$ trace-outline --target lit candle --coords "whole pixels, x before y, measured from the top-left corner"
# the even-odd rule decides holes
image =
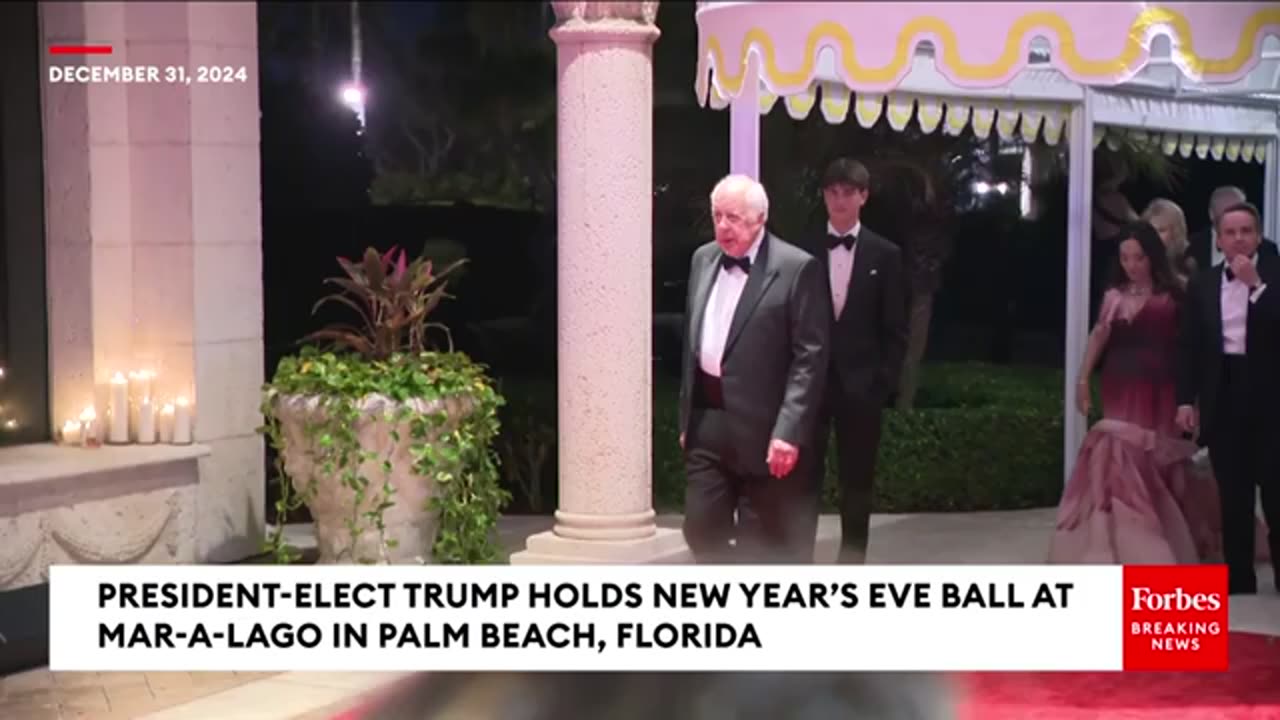
[[[152,384],[156,374],[148,370],[129,372],[129,378],[130,390],[133,401],[139,405],[144,398],[151,398],[153,389]]]
[[[155,409],[149,397],[144,397],[138,406],[137,443],[142,444],[154,444],[156,440],[156,418]]]
[[[109,416],[109,430],[108,441],[112,444],[127,444],[129,440],[129,426],[128,379],[121,373],[117,372],[111,379],[110,390],[111,390],[108,408]]]
[[[171,444],[173,440],[173,432],[175,412],[175,406],[171,403],[167,403],[160,409],[160,416],[158,420],[159,442],[166,444]]]
[[[64,423],[61,433],[62,438],[62,443],[66,445],[82,445],[82,423],[77,420],[69,420]]]
[[[176,445],[190,444],[192,440],[192,432],[191,409],[187,398],[181,396],[176,400],[174,414],[172,436],[172,443]]]
[[[100,427],[97,422],[95,407],[89,406],[80,415],[81,438],[82,444],[86,447],[97,447],[100,443],[99,431]]]

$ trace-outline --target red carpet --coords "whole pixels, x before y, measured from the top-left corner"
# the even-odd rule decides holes
[[[1280,638],[1241,633],[1230,633],[1230,670],[1225,673],[976,673],[960,676],[959,689],[966,699],[960,720],[1077,720],[1103,718],[1110,720],[1246,720],[1280,720]]]
[[[1244,633],[1230,633],[1230,670],[1225,673],[977,673],[958,675],[957,682],[962,704],[959,720],[1167,720],[1280,720],[1280,638]],[[331,720],[377,720],[377,713],[369,704],[335,715]]]

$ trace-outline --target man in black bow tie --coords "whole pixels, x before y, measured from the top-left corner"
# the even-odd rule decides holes
[[[710,195],[716,240],[699,248],[692,258],[687,307],[679,424],[687,475],[684,535],[698,562],[813,562],[819,496],[809,482],[812,464],[821,457],[813,449],[814,428],[827,374],[829,311],[820,265],[805,252],[765,231],[769,200],[762,185],[747,176],[731,175],[719,183]]]
[[[1224,554],[1229,570],[1229,591],[1233,594],[1256,593],[1255,552],[1255,486],[1260,488],[1276,582],[1280,584],[1280,456],[1274,446],[1280,430],[1280,257],[1260,251],[1260,215],[1255,207],[1243,202],[1226,208],[1216,219],[1216,242],[1224,257],[1222,264],[1199,271],[1188,284],[1180,334],[1177,423],[1186,433],[1200,429],[1219,488]]]
[[[908,341],[907,305],[902,254],[896,245],[861,225],[861,211],[869,196],[870,178],[866,167],[853,159],[839,158],[829,166],[822,180],[822,192],[828,218],[826,232],[808,248],[823,266],[833,320],[828,385],[818,432],[818,449],[825,461],[827,443],[834,425],[842,534],[839,563],[864,563],[868,544],[876,461],[880,439],[883,407],[897,388]],[[825,472],[825,463],[817,463],[815,481],[820,485]]]

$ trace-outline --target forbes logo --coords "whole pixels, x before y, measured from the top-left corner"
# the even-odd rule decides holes
[[[1175,611],[1182,612],[1191,611],[1204,612],[1221,610],[1224,606],[1223,593],[1188,593],[1180,586],[1173,592],[1158,593],[1149,587],[1136,587],[1131,589],[1132,595],[1131,611],[1153,611],[1158,612]]]
[[[1223,671],[1228,668],[1228,642],[1229,600],[1227,590],[1227,568],[1221,565],[1181,565],[1177,566],[1125,566],[1124,571],[1124,670]]]

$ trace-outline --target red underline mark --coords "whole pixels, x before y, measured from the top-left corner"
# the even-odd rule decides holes
[[[49,48],[50,54],[55,55],[110,55],[113,51],[111,45],[56,45]]]

